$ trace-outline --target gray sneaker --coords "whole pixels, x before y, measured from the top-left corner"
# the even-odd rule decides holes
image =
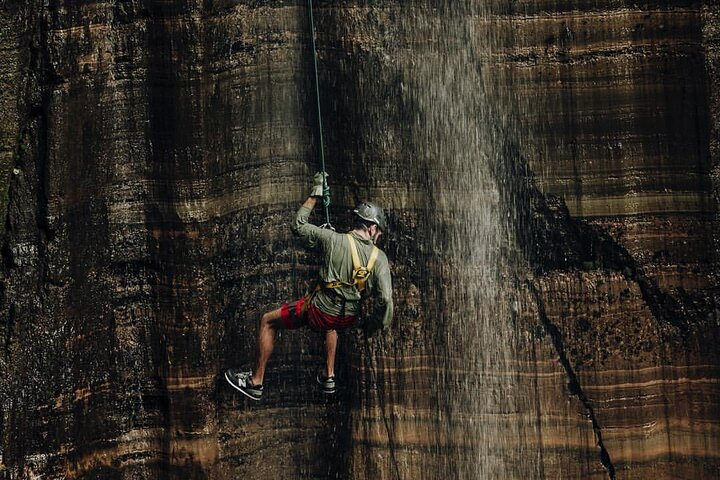
[[[252,384],[252,371],[242,372],[238,372],[232,369],[228,369],[225,373],[225,378],[230,385],[251,399],[257,401],[261,399],[263,392],[263,385],[256,385]]]
[[[317,382],[321,387],[322,391],[326,394],[334,394],[336,391],[336,385],[335,381],[334,376],[327,377],[319,373],[316,378]]]

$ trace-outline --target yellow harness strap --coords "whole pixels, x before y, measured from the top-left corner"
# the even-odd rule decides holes
[[[355,241],[351,234],[348,233],[347,235],[353,262],[353,280],[361,294],[364,291],[366,282],[373,268],[379,253],[378,247],[374,245],[367,266],[361,264]]]
[[[343,281],[328,282],[323,285],[324,288],[333,289],[342,286],[356,286],[361,295],[365,288],[365,284],[370,275],[379,254],[379,250],[377,246],[374,246],[369,259],[367,266],[362,266],[354,239],[350,233],[346,234],[351,253],[353,264],[353,274],[352,283]]]

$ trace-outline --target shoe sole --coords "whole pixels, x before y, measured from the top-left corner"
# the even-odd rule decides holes
[[[334,388],[331,390],[324,388],[324,386],[323,384],[317,376],[316,379],[317,383],[321,386],[321,389],[324,394],[332,394],[336,393],[336,388]]]
[[[230,379],[227,374],[227,372],[225,372],[224,376],[227,382],[234,388],[238,391],[240,392],[247,397],[255,401],[260,401],[261,397],[255,397],[250,394],[233,383]]]

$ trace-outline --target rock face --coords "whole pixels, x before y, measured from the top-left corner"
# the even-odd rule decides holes
[[[217,376],[224,366],[251,364],[257,320],[263,311],[302,295],[312,280],[319,258],[299,246],[287,228],[318,167],[315,97],[306,2],[220,0],[73,2],[31,0],[0,5],[0,178],[4,221],[0,383],[0,473],[3,479],[266,478],[576,478],[580,479],[717,478],[720,474],[720,327],[718,287],[718,60],[720,9],[714,2],[537,1],[533,2],[316,2],[315,11],[323,120],[336,227],[347,227],[350,207],[369,197],[388,207],[391,227],[383,242],[394,272],[396,320],[392,330],[368,341],[356,331],[341,334],[338,395],[326,399],[312,384],[324,348],[317,332],[281,333],[261,404],[251,404],[231,392]]]

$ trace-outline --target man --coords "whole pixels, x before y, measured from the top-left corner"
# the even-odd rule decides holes
[[[374,310],[363,325],[367,333],[372,334],[381,327],[387,329],[392,321],[393,309],[391,275],[387,256],[375,245],[383,232],[387,230],[387,222],[383,210],[370,202],[363,202],[354,210],[355,220],[352,230],[347,234],[342,234],[307,223],[309,216],[318,202],[322,202],[323,188],[327,178],[319,172],[314,178],[314,185],[311,194],[298,211],[292,229],[293,233],[301,238],[308,248],[319,247],[322,252],[323,261],[317,286],[311,294],[295,302],[283,304],[280,308],[265,313],[260,320],[257,343],[257,360],[253,371],[240,372],[230,369],[225,372],[225,378],[232,386],[248,397],[256,401],[261,399],[266,366],[273,350],[276,329],[295,329],[305,327],[326,332],[326,368],[316,377],[324,392],[330,394],[335,392],[334,366],[337,341],[337,330],[357,325],[361,300],[374,296]]]

